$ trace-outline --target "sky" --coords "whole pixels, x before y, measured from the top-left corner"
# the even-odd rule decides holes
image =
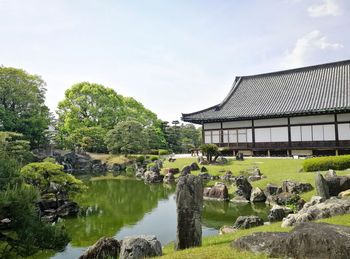
[[[191,113],[220,103],[228,93],[236,76],[243,76],[343,60],[350,59],[350,0],[164,0],[28,0],[0,0],[0,66],[21,68],[31,74],[40,75],[47,84],[46,103],[52,112],[56,110],[58,102],[64,100],[64,92],[74,84],[85,81],[96,83],[112,88],[119,94],[132,97],[157,114],[160,119],[167,121],[179,120],[182,113]]]

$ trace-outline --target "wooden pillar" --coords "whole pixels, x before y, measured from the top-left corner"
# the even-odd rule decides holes
[[[269,158],[271,156],[270,151],[271,150],[267,150],[268,156]]]
[[[337,148],[335,151],[335,155],[338,156],[339,156],[339,150]]]
[[[290,121],[290,117],[286,118],[288,119],[288,146],[291,147],[291,130]]]
[[[335,137],[336,147],[340,146],[339,145],[339,138],[338,125],[337,114],[334,114],[335,130]]]
[[[224,143],[223,138],[223,124],[224,123],[220,122],[220,143],[224,144],[222,143]]]
[[[202,144],[205,144],[204,139],[205,141],[204,136],[204,122],[202,122]]]
[[[252,118],[252,143],[253,149],[255,146],[255,132],[254,121]],[[238,136],[237,137],[238,139]]]

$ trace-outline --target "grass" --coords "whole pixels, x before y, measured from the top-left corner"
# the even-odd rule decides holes
[[[285,232],[290,231],[293,227],[287,228],[280,228],[281,223],[277,222],[269,225],[266,225],[249,229],[239,230],[235,233],[231,234],[212,236],[214,237],[203,238],[201,247],[191,248],[184,250],[175,252],[173,244],[167,245],[163,250],[163,255],[160,259],[195,258],[207,259],[212,258],[220,259],[237,258],[247,259],[252,258],[252,259],[269,258],[264,255],[256,255],[250,252],[244,251],[240,251],[230,248],[229,246],[232,241],[240,237],[248,235],[254,232]],[[317,221],[318,222],[324,222],[334,224],[338,224],[343,225],[350,226],[350,214],[345,214],[347,215],[338,216],[330,218]]]

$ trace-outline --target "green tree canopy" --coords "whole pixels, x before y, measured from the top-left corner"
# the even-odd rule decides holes
[[[130,154],[141,153],[147,150],[148,144],[147,139],[144,132],[144,127],[140,122],[136,121],[124,121],[126,122],[121,122],[116,125],[114,129],[110,130],[107,134],[105,140],[108,149],[111,153],[118,154]]]
[[[9,131],[22,133],[26,140],[30,141],[31,147],[35,148],[47,143],[48,139],[46,131],[50,122],[49,111],[48,107],[44,104],[45,98],[45,82],[38,76],[29,74],[23,70],[9,67],[0,66],[0,131]]]
[[[107,129],[111,129],[119,122],[124,120],[125,116],[125,107],[123,97],[117,94],[113,89],[105,87],[101,85],[87,82],[83,82],[72,86],[72,88],[65,91],[65,99],[59,103],[57,113],[59,116],[59,127],[61,131],[71,134],[76,129],[84,127],[101,127]]]

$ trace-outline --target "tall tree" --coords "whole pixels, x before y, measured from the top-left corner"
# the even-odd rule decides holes
[[[47,143],[48,139],[46,131],[50,122],[48,107],[44,104],[45,98],[45,82],[37,75],[31,75],[21,69],[0,66],[0,131],[9,131],[21,133],[25,136],[23,137],[30,142],[32,148],[38,147]]]
[[[158,123],[157,122],[157,115],[143,106],[143,104],[135,100],[134,98],[130,97],[126,97],[125,96],[124,101],[126,107],[126,111],[127,117],[130,120],[134,120],[138,121],[145,126],[153,126]]]
[[[120,154],[118,153],[125,154],[130,154],[141,153],[148,149],[148,142],[144,132],[144,127],[140,122],[136,121],[124,121],[126,122],[121,122],[116,125],[114,129],[110,130],[107,134],[105,140],[108,149],[111,153]]]

